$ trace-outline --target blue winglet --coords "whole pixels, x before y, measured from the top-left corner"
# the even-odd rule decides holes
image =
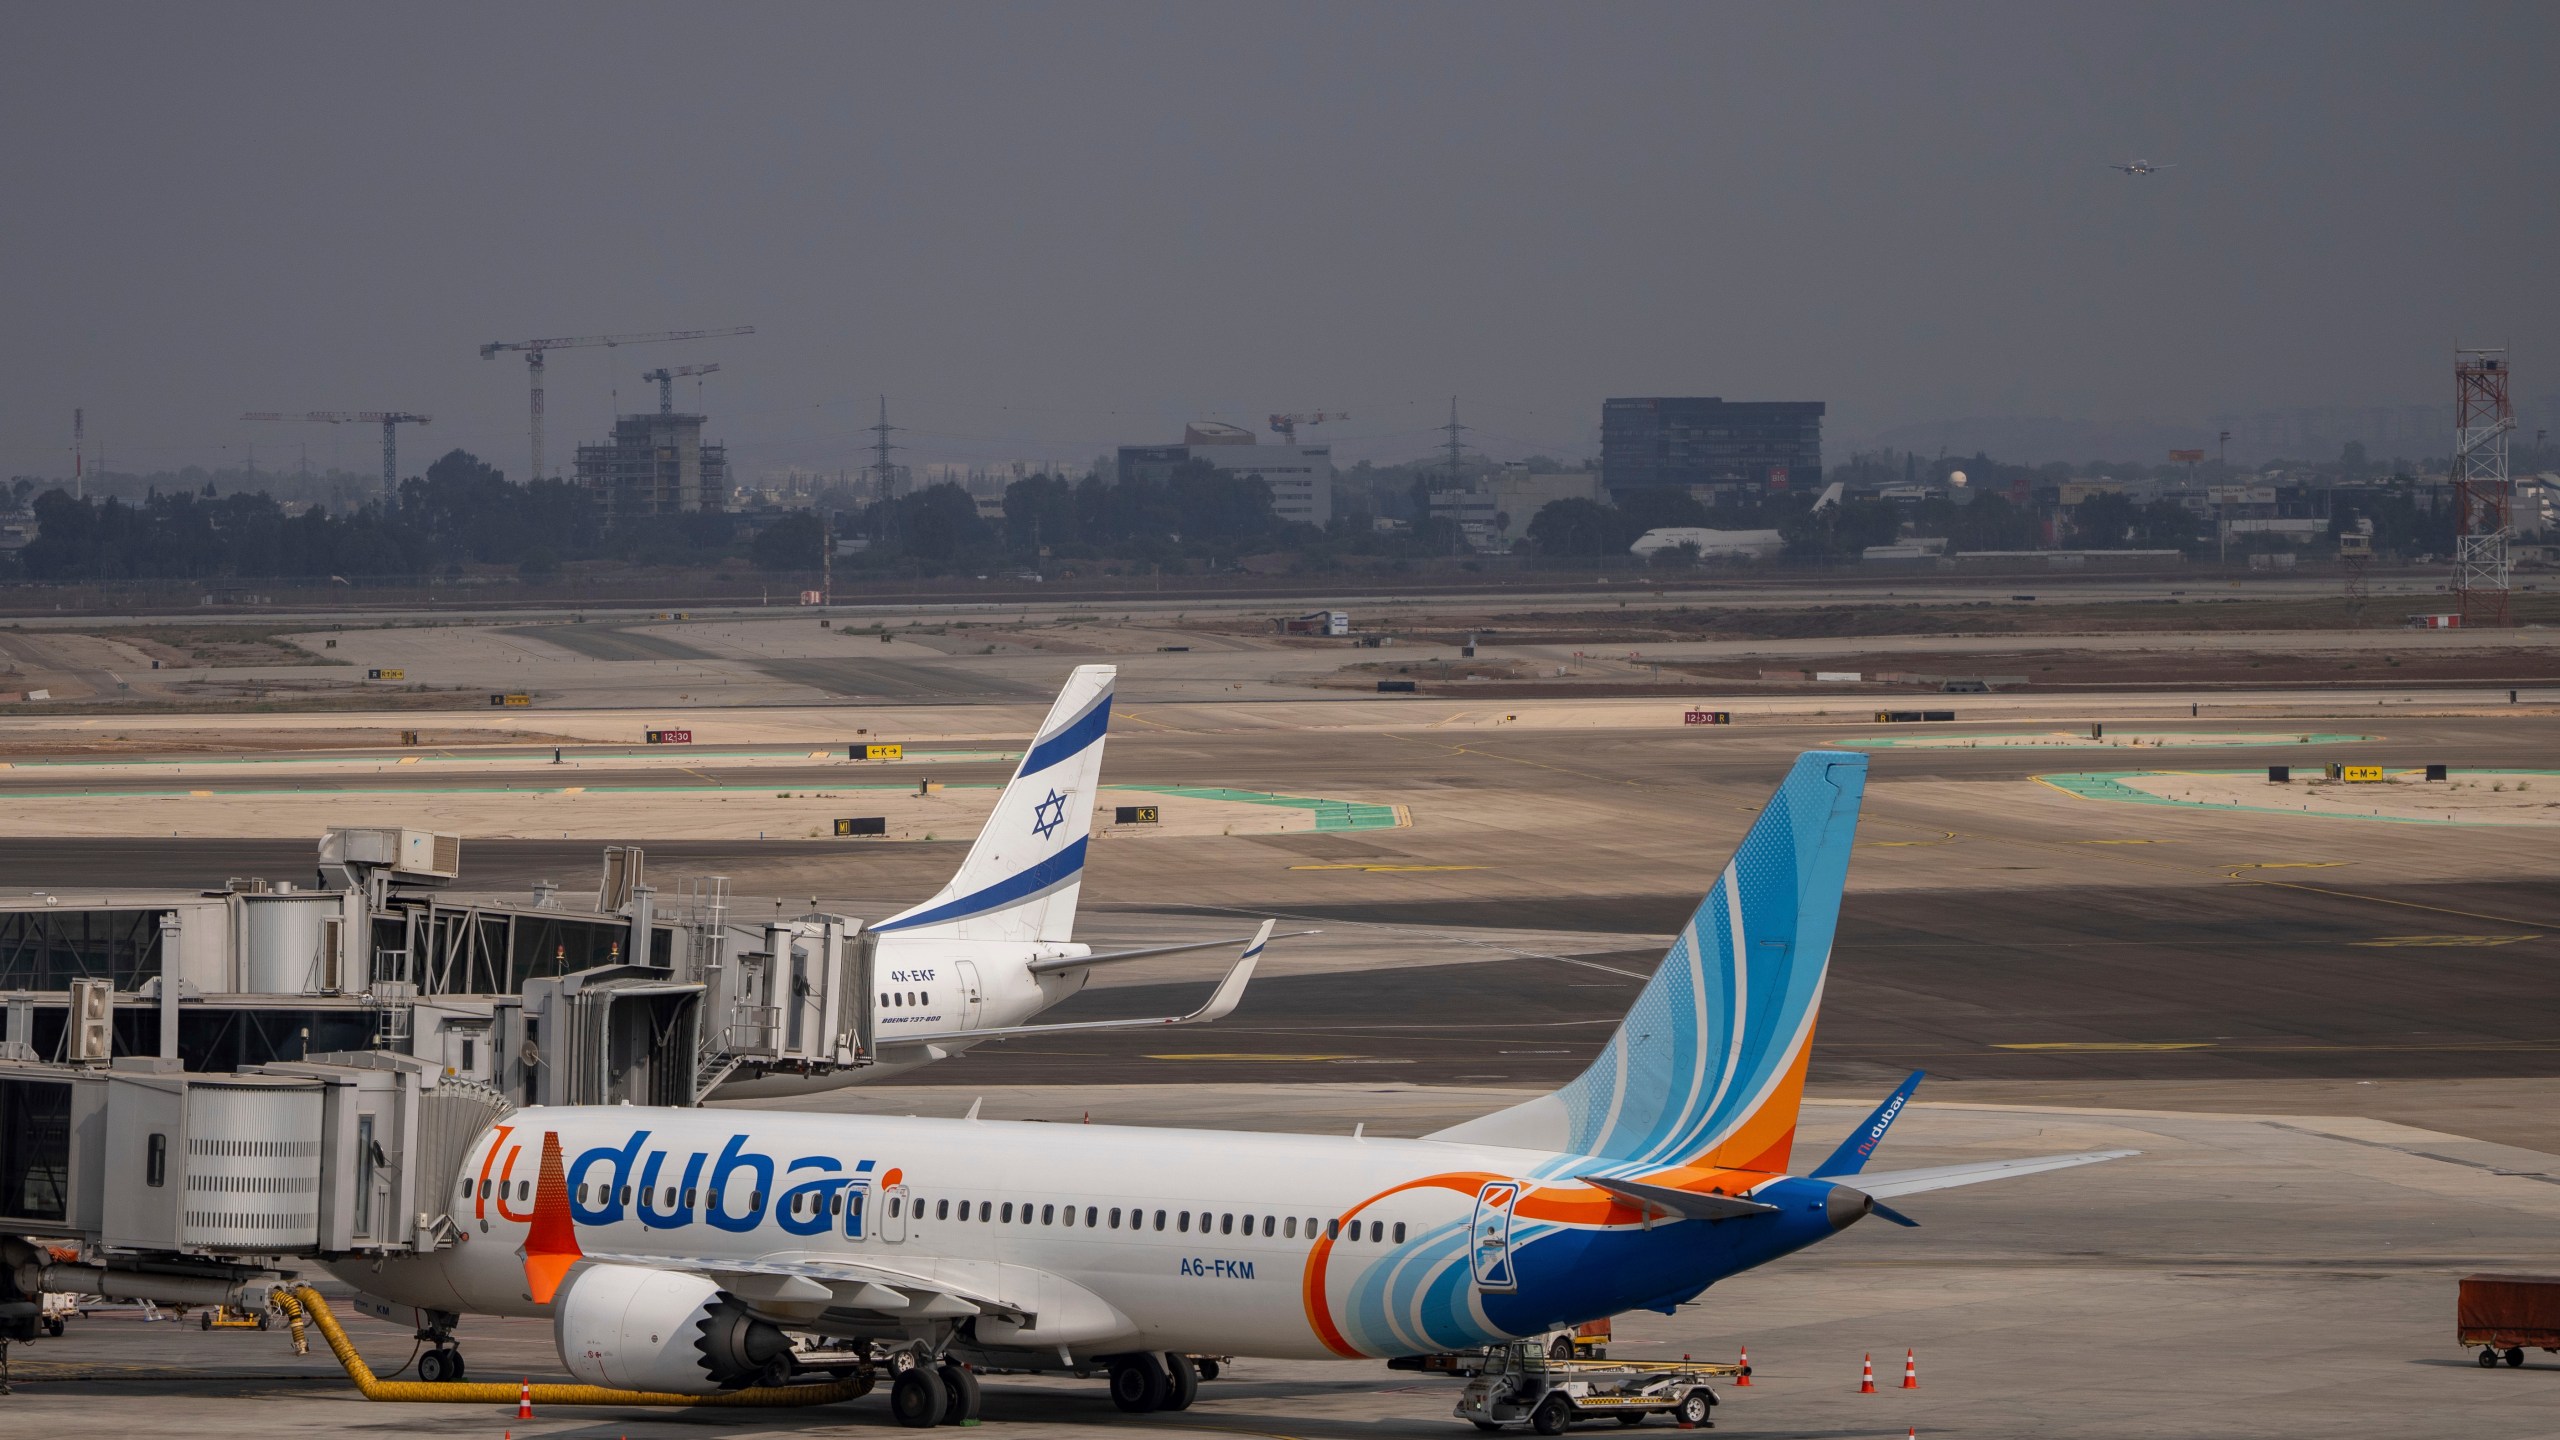
[[[1814,1178],[1823,1178],[1855,1174],[1864,1167],[1925,1076],[1924,1071],[1915,1071],[1823,1162],[1810,1173]]]

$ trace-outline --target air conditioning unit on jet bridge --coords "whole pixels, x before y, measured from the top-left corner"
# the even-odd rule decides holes
[[[321,864],[342,864],[386,871],[395,879],[410,882],[450,881],[458,877],[460,862],[460,835],[391,827],[331,827],[320,844]]]

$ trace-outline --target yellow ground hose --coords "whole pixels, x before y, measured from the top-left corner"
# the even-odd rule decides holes
[[[501,1383],[383,1381],[374,1375],[317,1291],[307,1285],[273,1291],[272,1298],[298,1330],[306,1314],[367,1400],[384,1402],[510,1404],[520,1399],[520,1386]],[[533,1384],[530,1397],[536,1405],[714,1407],[797,1407],[831,1403],[861,1397],[874,1387],[868,1375],[851,1380],[779,1387],[758,1387],[702,1396],[579,1385]]]

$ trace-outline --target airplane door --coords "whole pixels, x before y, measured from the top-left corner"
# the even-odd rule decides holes
[[[907,1209],[910,1203],[907,1185],[899,1184],[885,1187],[882,1195],[887,1205],[880,1219],[880,1232],[884,1241],[901,1243],[907,1236]]]
[[[964,959],[956,962],[957,977],[962,988],[963,1004],[962,1026],[966,1029],[978,1029],[983,1008],[983,993],[978,970],[972,962]]]
[[[1522,1189],[1517,1181],[1496,1181],[1485,1184],[1479,1191],[1470,1230],[1470,1261],[1475,1288],[1485,1292],[1508,1293],[1517,1288],[1511,1241],[1514,1208]]]

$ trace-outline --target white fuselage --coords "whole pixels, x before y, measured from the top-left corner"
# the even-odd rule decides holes
[[[1092,1354],[1166,1347],[1291,1358],[1410,1353],[1448,1339],[1399,1321],[1400,1303],[1379,1303],[1381,1268],[1427,1262],[1465,1291],[1465,1237],[1481,1180],[1551,1171],[1559,1156],[1441,1142],[1024,1123],[575,1106],[519,1111],[473,1147],[452,1189],[465,1240],[436,1254],[346,1266],[344,1279],[393,1303],[465,1313],[547,1315],[529,1299],[521,1251],[533,1210],[533,1180],[546,1132],[559,1135],[582,1251],[718,1272],[719,1261],[851,1261],[1010,1300],[1042,1318],[1016,1338],[1024,1348]]]

